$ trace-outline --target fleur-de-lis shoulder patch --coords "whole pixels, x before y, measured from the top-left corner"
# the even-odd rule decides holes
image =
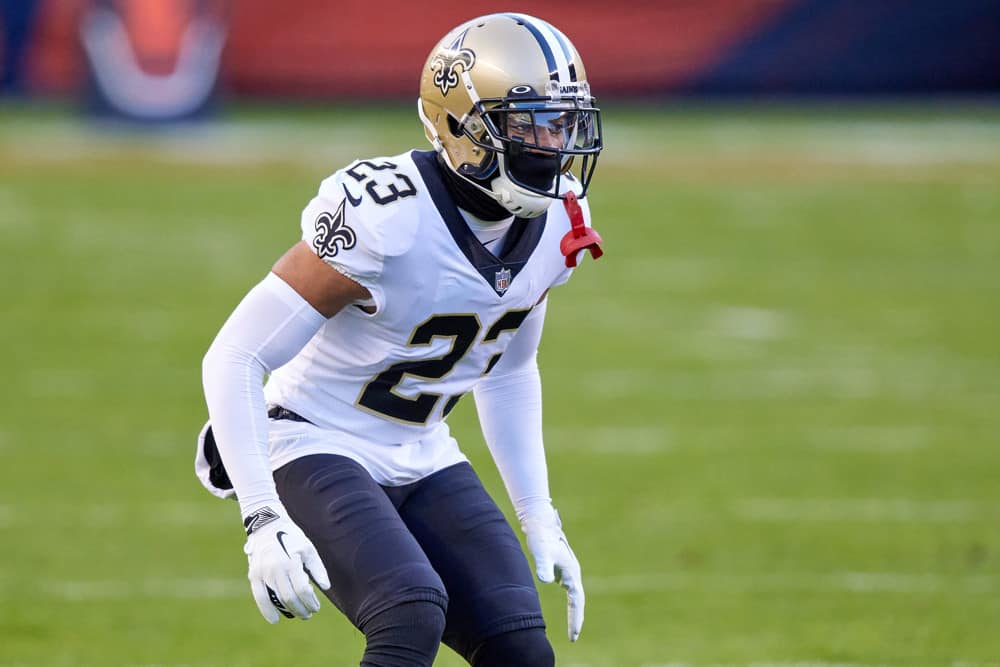
[[[315,225],[316,233],[312,241],[312,246],[320,258],[324,259],[335,257],[340,250],[349,250],[355,246],[357,239],[355,232],[345,221],[345,200],[342,200],[340,205],[332,216],[329,212],[323,212],[316,218]]]

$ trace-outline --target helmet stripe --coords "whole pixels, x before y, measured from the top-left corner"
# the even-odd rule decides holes
[[[527,15],[519,14],[507,14],[512,18],[523,24],[536,39],[544,55],[549,72],[549,79],[555,81],[566,80],[575,80],[575,75],[572,79],[568,61],[566,57],[562,46],[548,28],[547,24]]]
[[[577,78],[575,66],[567,38],[557,29],[553,26],[545,22],[541,22],[541,28],[549,37],[550,41],[554,41],[558,45],[567,66],[569,81],[576,82]]]

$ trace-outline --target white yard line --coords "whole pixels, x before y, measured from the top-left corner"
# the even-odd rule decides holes
[[[0,233],[10,233],[29,228],[33,222],[33,211],[23,197],[7,186],[1,186],[0,191],[0,209],[3,213],[0,217]]]
[[[639,667],[909,667],[909,665],[901,665],[881,663],[836,662],[817,660],[795,661],[777,661],[756,660],[745,663],[703,663],[681,662],[649,663],[642,663]],[[949,667],[1000,667],[1000,662],[990,662],[986,663],[962,660],[954,660]],[[578,664],[571,667],[590,667],[584,664]]]
[[[793,329],[789,316],[781,311],[743,306],[732,305],[712,308],[708,314],[706,330],[710,335],[761,341],[776,340],[790,337]]]
[[[25,386],[25,393],[31,397],[37,399],[71,398],[94,394],[96,390],[96,382],[92,372],[82,369],[58,368],[38,368],[29,372]]]
[[[170,526],[231,526],[235,505],[223,504],[204,493],[204,501],[151,503],[139,505],[112,502],[100,503],[64,503],[32,504],[23,509],[11,504],[0,505],[0,525],[19,523],[30,524],[37,522],[40,517],[60,517],[56,520],[71,520],[74,524],[99,527],[140,523],[147,526],[165,525]]]
[[[580,381],[593,395],[610,399],[622,399],[654,396],[661,400],[688,401],[774,400],[859,399],[880,398],[919,403],[945,396],[942,392],[948,388],[953,396],[962,396],[970,401],[996,402],[995,393],[974,391],[981,383],[991,382],[993,367],[980,372],[961,370],[965,379],[945,385],[935,377],[958,372],[955,364],[924,359],[902,360],[897,364],[874,367],[852,359],[803,359],[797,363],[789,360],[776,361],[753,349],[739,351],[739,357],[761,360],[759,368],[701,371],[672,371],[668,373],[653,367],[600,367],[583,372]],[[760,341],[745,337],[727,337],[705,330],[692,330],[690,335],[699,337],[696,341],[682,341],[684,348],[705,358],[720,343],[758,346]]]
[[[548,447],[555,451],[585,451],[590,453],[615,455],[622,454],[630,454],[639,455],[661,453],[671,449],[671,435],[666,428],[653,426],[606,426],[592,429],[567,427],[554,427],[546,430],[545,439]]]
[[[907,426],[859,426],[843,428],[829,428],[817,429],[809,434],[806,439],[809,445],[821,450],[884,453],[903,453],[926,448],[933,439],[935,430],[930,427],[906,425]]]
[[[925,500],[868,498],[852,499],[831,499],[750,498],[737,501],[733,507],[733,512],[741,518],[752,521],[787,522],[841,521],[939,523],[955,523],[973,520],[982,517],[986,509],[974,502],[962,500]]]
[[[754,661],[747,663],[697,663],[679,662],[657,663],[643,663],[640,667],[898,667],[881,663],[870,663],[811,661],[782,662],[760,661]]]
[[[996,576],[951,576],[935,574],[910,574],[895,572],[843,572],[825,574],[782,573],[762,574],[718,574],[654,573],[608,576],[589,576],[585,578],[587,592],[594,594],[642,594],[683,591],[687,592],[738,593],[758,592],[763,593],[865,593],[932,594],[946,592],[969,594],[990,594],[997,590]]]
[[[616,667],[910,667],[910,664],[870,663],[830,661],[818,660],[778,661],[758,659],[747,662],[705,662],[701,663],[680,661],[660,662],[646,662],[631,664],[616,663]],[[129,667],[220,667],[219,663],[159,663],[139,663],[127,665]],[[950,663],[950,667],[1000,667],[1000,662],[979,662],[963,660],[955,660]],[[572,662],[565,667],[594,667],[593,663],[581,662]],[[33,667],[25,663],[0,663],[0,667]]]
[[[0,137],[0,148],[13,157],[28,162],[88,162],[94,158],[139,153],[150,159],[170,164],[250,166],[282,162],[313,166],[347,163],[358,157],[369,154],[380,141],[376,127],[332,123],[329,127],[249,121],[224,121],[178,127],[176,131],[167,131],[147,134],[96,127],[82,122],[67,121],[40,128],[28,128],[17,137]],[[48,140],[38,141],[44,135]]]
[[[668,662],[616,663],[616,667],[911,667],[910,663],[904,664],[847,662],[814,660],[786,661],[771,661],[760,659],[747,662],[729,662],[725,663],[672,661]],[[127,665],[129,667],[220,667],[220,663],[159,663],[139,663]],[[963,660],[955,660],[950,663],[950,667],[1000,667],[1000,662],[979,662]],[[27,663],[0,663],[0,667],[35,667]],[[568,663],[566,667],[594,667],[593,663],[581,662]]]
[[[634,166],[637,161],[682,160],[695,154],[713,159],[757,159],[762,147],[781,157],[837,166],[861,165],[908,168],[955,164],[964,165],[992,164],[1000,159],[1000,133],[992,122],[919,120],[911,122],[815,121],[786,124],[776,136],[774,125],[763,119],[746,121],[721,120],[685,131],[681,129],[651,135],[648,124],[632,126],[609,119],[606,129],[614,138],[613,147],[601,157],[602,164]],[[154,159],[180,164],[259,164],[277,161],[305,164],[334,164],[366,155],[383,141],[375,124],[338,122],[334,111],[329,124],[250,120],[227,120],[179,127],[177,131],[146,135],[100,128],[75,119],[26,127],[17,133],[0,137],[0,149],[17,158],[33,161],[88,161],[96,157],[140,149]]]
[[[780,662],[754,661],[747,663],[695,663],[679,662],[657,663],[645,663],[640,667],[897,667],[880,663],[857,663],[814,661]]]
[[[732,426],[706,425],[694,427],[689,426],[678,430],[665,425],[634,425],[613,423],[599,428],[559,425],[553,425],[545,430],[546,443],[551,449],[611,453],[645,454],[679,450],[728,451],[738,448],[745,449],[748,436],[748,429]],[[906,454],[929,447],[938,435],[934,427],[923,425],[886,425],[841,427],[819,426],[799,430],[787,436],[802,445],[789,444],[785,446],[789,451],[797,449],[837,453]]]
[[[249,595],[249,585],[245,578],[165,578],[163,579],[148,579],[138,582],[123,580],[46,580],[41,583],[42,591],[50,597],[72,602],[106,600],[132,599],[136,598],[149,599],[161,598],[170,599],[226,599]]]
[[[714,517],[718,520],[730,518],[752,522],[802,523],[827,522],[939,524],[991,521],[1000,516],[1000,506],[969,500],[919,500],[899,498],[744,498],[735,500],[725,509],[698,509],[687,506],[682,512],[702,519]],[[126,524],[169,527],[229,526],[235,505],[219,502],[206,495],[202,500],[123,504],[115,502],[83,503],[51,503],[22,506],[11,503],[0,504],[0,525],[31,524],[43,517],[55,517],[54,521],[71,521],[77,525],[103,527]],[[599,429],[589,432],[568,429],[550,437],[550,446],[557,451],[586,451],[599,454],[641,456],[671,451],[673,437],[664,429],[636,427],[632,429]],[[662,514],[662,506],[655,513]]]
[[[658,141],[650,141],[649,132],[645,125],[629,126],[608,122],[608,135],[614,134],[614,148],[600,158],[610,164],[632,164],[638,155],[647,160],[664,160],[692,154],[696,147],[716,159],[756,157],[763,146],[774,154],[798,159],[810,158],[819,163],[835,165],[858,165],[911,167],[950,164],[988,164],[1000,159],[1000,133],[992,122],[919,120],[910,122],[840,121],[817,120],[801,123],[793,121],[778,131],[765,119],[744,121],[719,120],[711,124],[657,135]]]
[[[590,575],[585,577],[587,592],[599,596],[622,594],[653,594],[670,592],[733,593],[798,593],[803,594],[845,593],[868,594],[887,593],[917,595],[945,593],[970,594],[994,594],[998,589],[997,578],[992,576],[924,574],[911,574],[895,572],[846,572],[823,574],[792,573],[754,574],[703,574],[654,572],[611,576]],[[49,597],[73,602],[128,599],[224,599],[239,598],[249,595],[249,588],[245,578],[178,578],[131,580],[123,579],[89,580],[45,580],[41,582],[41,591]]]

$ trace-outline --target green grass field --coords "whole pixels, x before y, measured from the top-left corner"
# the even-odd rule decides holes
[[[993,106],[640,109],[605,105],[606,150],[592,192],[592,210],[608,254],[552,294],[542,357],[552,489],[584,571],[588,602],[583,638],[568,644],[562,590],[543,586],[542,598],[560,665],[571,667],[828,667],[893,666],[1000,667],[1000,108]],[[0,332],[5,374],[0,424],[0,666],[356,666],[363,639],[328,603],[312,621],[266,626],[248,593],[238,509],[205,494],[192,475],[193,438],[205,416],[200,384],[200,357],[231,308],[298,236],[298,214],[324,177],[350,160],[424,146],[419,125],[408,105],[399,109],[246,110],[220,126],[146,137],[84,126],[59,109],[0,108]],[[480,437],[471,401],[458,406],[451,424],[490,490],[510,509]],[[462,664],[443,648],[437,665]]]

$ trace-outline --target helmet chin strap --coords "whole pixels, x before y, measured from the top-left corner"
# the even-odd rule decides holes
[[[515,215],[522,218],[533,218],[538,217],[547,211],[553,200],[549,197],[528,192],[520,188],[513,183],[504,175],[499,175],[490,183],[492,189],[488,191],[502,206]]]
[[[498,152],[498,175],[490,183],[491,189],[500,204],[519,217],[528,218],[538,217],[546,211],[553,201],[551,197],[534,193],[518,186],[507,175],[506,155]]]

